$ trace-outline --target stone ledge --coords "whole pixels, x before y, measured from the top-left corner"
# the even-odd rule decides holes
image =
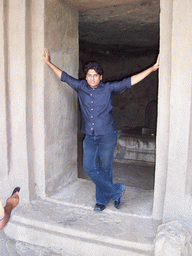
[[[6,234],[11,238],[24,242],[48,248],[55,248],[58,250],[73,253],[79,252],[79,255],[89,255],[92,250],[95,252],[90,255],[149,255],[153,252],[153,239],[154,239],[157,227],[157,223],[150,219],[145,219],[139,218],[125,214],[121,214],[115,213],[109,210],[101,213],[96,213],[91,209],[86,209],[79,207],[74,207],[44,200],[37,200],[32,204],[21,207],[13,217],[6,229]]]
[[[157,228],[160,223],[152,219],[151,215],[145,214],[145,207],[144,198],[150,198],[150,194],[149,190],[142,198],[140,194],[140,200],[129,201],[124,198],[125,202],[120,210],[114,209],[113,202],[102,212],[93,212],[94,199],[93,195],[94,191],[94,186],[91,181],[79,180],[75,183],[70,185],[50,198],[36,200],[26,205],[17,208],[17,210],[5,230],[6,234],[11,238],[31,244],[48,248],[55,248],[60,251],[67,252],[71,254],[86,255],[128,255],[130,256],[153,255],[153,241],[155,237]],[[131,214],[131,210],[129,210],[129,203],[131,208],[131,202],[138,206],[140,201],[140,208],[144,208],[143,212],[136,210],[137,215]],[[139,198],[139,194],[134,192],[131,196]],[[130,189],[128,187],[126,192],[128,191],[131,197]]]
[[[133,135],[127,134],[125,135],[121,135],[119,136],[117,141],[117,145],[114,152],[114,161],[124,162],[128,163],[135,162],[146,165],[150,166],[155,164],[156,152],[155,136]]]

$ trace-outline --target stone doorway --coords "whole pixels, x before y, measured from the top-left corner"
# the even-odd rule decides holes
[[[124,1],[124,6],[105,6],[105,8],[85,9],[79,11],[79,29],[80,47],[79,57],[80,61],[79,66],[79,79],[85,78],[82,71],[84,63],[90,60],[95,60],[101,63],[104,68],[104,81],[120,80],[127,76],[138,72],[154,63],[158,53],[159,41],[159,8],[160,2],[154,1],[153,6],[153,11],[149,14],[153,16],[153,25],[149,26],[149,17],[146,10],[150,7],[148,2],[145,7],[139,0],[137,4],[131,4],[130,1]],[[146,110],[149,102],[157,102],[158,86],[158,74],[153,74],[141,83],[135,86],[134,90],[129,90],[122,94],[114,97],[114,113],[118,130],[126,127],[130,128],[131,133],[136,133],[142,136],[142,128],[152,128],[153,132],[150,133],[154,136],[156,133],[156,120],[151,123],[155,123],[154,127],[149,127],[145,124],[150,122],[150,116],[146,117]],[[117,159],[114,163],[114,177],[116,176],[118,180],[125,179],[125,176],[131,179],[126,184],[148,189],[153,189],[154,184],[155,162],[149,164],[144,161],[135,161],[131,158],[121,162]],[[78,140],[78,177],[89,179],[82,169],[82,145],[83,135],[78,128],[79,133]],[[142,30],[143,28],[141,24],[134,24],[133,10],[137,14],[141,11],[140,15],[145,19],[145,23],[151,38],[147,44],[147,39],[141,40],[143,34]],[[122,15],[127,10],[128,7],[131,14],[129,17],[129,26],[127,21],[128,17]],[[131,27],[135,31],[131,37],[134,41],[130,42],[128,38],[130,34]],[[108,20],[103,21],[104,17],[108,17]],[[137,10],[140,5],[140,11]],[[91,7],[92,1],[89,2]]]

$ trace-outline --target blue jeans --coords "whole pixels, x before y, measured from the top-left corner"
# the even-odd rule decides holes
[[[95,184],[96,186],[96,203],[102,204],[106,206],[112,198],[113,201],[117,201],[122,194],[125,188],[124,184],[113,184],[113,169],[112,171],[113,164],[113,160],[114,150],[117,143],[117,131],[104,135],[94,136],[96,135],[86,135],[83,144],[83,166],[85,171]]]

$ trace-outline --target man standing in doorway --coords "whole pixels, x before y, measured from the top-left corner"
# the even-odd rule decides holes
[[[112,113],[113,106],[112,101],[112,96],[116,94],[124,92],[126,90],[142,80],[151,73],[159,68],[158,60],[153,66],[140,73],[137,74],[119,81],[103,83],[102,81],[103,69],[97,62],[90,62],[84,67],[85,76],[85,80],[79,80],[68,75],[68,74],[57,67],[51,62],[50,55],[46,48],[43,57],[45,62],[63,82],[65,82],[77,92],[82,114],[82,125],[81,129],[85,136],[83,143],[83,167],[85,171],[96,185],[96,203],[94,209],[96,211],[103,211],[111,200],[114,200],[114,205],[118,210],[121,206],[123,201],[122,196],[125,190],[125,184],[113,184],[113,175],[112,171],[114,150],[117,142],[117,132],[114,117]]]

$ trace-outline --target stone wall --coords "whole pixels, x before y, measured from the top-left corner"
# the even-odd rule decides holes
[[[0,97],[0,110],[1,114],[0,123],[1,130],[0,135],[0,194],[4,202],[10,194],[13,188],[17,186],[21,187],[21,204],[37,197],[43,197],[54,192],[62,186],[74,181],[77,177],[77,97],[76,93],[63,83],[53,73],[44,63],[42,56],[45,47],[47,47],[51,53],[52,61],[62,69],[76,77],[78,76],[78,54],[79,50],[78,43],[78,12],[63,1],[40,1],[36,0],[30,1],[25,0],[13,1],[0,0],[0,55],[2,65],[0,71],[1,90]]]
[[[156,142],[156,167],[153,212],[153,218],[162,218],[166,222],[177,219],[184,225],[189,227],[192,231],[192,224],[191,220],[192,208],[191,192],[192,182],[191,167],[192,169],[191,154],[191,126],[192,120],[191,116],[192,74],[191,69],[192,65],[192,61],[190,57],[192,52],[192,45],[189,43],[192,38],[191,26],[192,18],[191,14],[192,8],[192,2],[188,0],[184,2],[168,0],[161,0],[160,29],[161,40],[160,43],[160,49],[161,55],[160,60],[158,104],[158,120]]]
[[[45,70],[45,148],[46,192],[49,194],[61,187],[73,181],[77,178],[77,93],[67,85],[59,81],[59,79],[46,65]],[[71,75],[77,78],[78,66],[78,17],[78,12],[66,4],[62,1],[53,1],[45,1],[45,46],[49,49],[53,63]]]
[[[26,197],[22,200],[27,202],[29,198],[28,181],[29,183],[28,166],[27,141],[27,114],[26,109],[27,103],[27,63],[26,40],[25,34],[27,26],[28,26],[26,18],[26,6],[22,0],[9,2],[1,0],[0,3],[0,49],[1,67],[0,71],[1,91],[0,110],[1,114],[0,151],[1,161],[0,168],[0,194],[4,197],[9,195],[14,185],[20,185]]]

